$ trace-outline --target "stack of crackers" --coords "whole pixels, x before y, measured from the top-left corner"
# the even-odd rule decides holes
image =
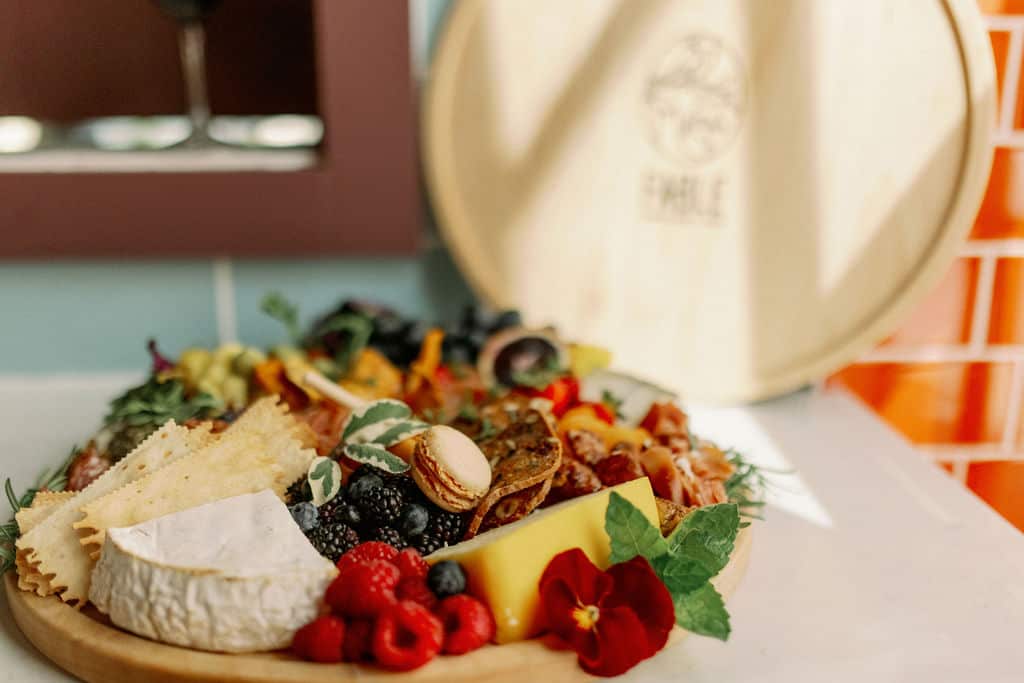
[[[306,473],[314,455],[315,436],[307,426],[293,418],[275,396],[258,400],[223,433],[212,435],[208,424],[189,429],[169,421],[81,492],[39,492],[31,506],[16,513],[21,535],[16,544],[19,587],[43,595],[58,594],[64,601],[82,607],[87,599],[92,569],[102,547],[107,529],[130,526],[161,516],[225,498],[270,489],[283,498],[287,487]]]

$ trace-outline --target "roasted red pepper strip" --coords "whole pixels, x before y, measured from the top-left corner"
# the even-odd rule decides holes
[[[574,376],[564,376],[554,381],[542,390],[532,390],[531,395],[549,399],[552,403],[552,413],[557,417],[561,417],[566,411],[579,403],[579,384]]]

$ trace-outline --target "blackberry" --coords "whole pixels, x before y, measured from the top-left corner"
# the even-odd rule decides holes
[[[405,498],[401,490],[397,486],[387,485],[368,489],[355,501],[365,523],[375,526],[397,526],[398,519],[405,505]],[[362,481],[367,481],[365,477]]]
[[[331,561],[336,563],[344,553],[359,545],[360,541],[358,533],[346,524],[338,523],[331,525],[321,525],[309,533],[308,538],[316,550],[323,556]]]
[[[443,540],[428,534],[422,534],[411,539],[412,546],[416,548],[424,557],[446,546]]]
[[[347,503],[343,494],[339,491],[338,495],[322,505],[318,509],[319,520],[321,525],[331,525],[335,523],[342,522],[348,523],[348,520],[342,519],[342,510],[346,507]]]
[[[285,494],[287,504],[292,505],[303,502],[307,502],[312,500],[312,494],[306,477],[302,477],[289,486]]]
[[[430,518],[423,533],[438,539],[445,545],[452,545],[462,540],[466,529],[466,520],[464,515],[443,510],[435,506],[430,512]]]
[[[400,533],[394,528],[385,526],[374,529],[369,532],[369,540],[380,541],[388,544],[400,550],[405,548],[409,545],[402,537]]]
[[[410,475],[406,474],[400,474],[396,475],[388,475],[385,479],[385,485],[399,489],[402,493],[407,503],[423,503],[426,499],[419,487]]]
[[[366,473],[348,486],[348,497],[357,504],[371,491],[379,489],[383,487],[383,479],[377,475]]]

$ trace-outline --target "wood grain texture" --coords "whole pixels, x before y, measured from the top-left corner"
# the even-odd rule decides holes
[[[538,0],[465,0],[455,5],[434,60],[423,109],[423,147],[427,180],[446,240],[477,293],[496,305],[521,307],[531,324],[556,323],[568,336],[609,346],[622,370],[670,383],[688,398],[729,402],[765,398],[797,388],[844,365],[889,333],[948,269],[975,216],[990,168],[995,84],[990,45],[974,0],[821,2],[817,0],[574,0],[555,4]]]
[[[325,665],[298,661],[284,654],[228,655],[189,650],[147,640],[110,626],[103,616],[90,607],[80,612],[52,597],[43,598],[17,589],[15,576],[9,572],[5,577],[5,586],[11,611],[18,626],[37,649],[65,670],[90,683],[227,683],[333,683],[358,680],[392,680],[397,676],[377,668],[349,665]],[[533,680],[555,683],[589,679],[578,667],[574,653],[556,650],[538,640],[501,646],[490,646],[461,657],[441,657],[421,669],[401,675],[403,681],[453,683],[485,679],[492,683]],[[751,528],[740,531],[731,561],[713,581],[726,599],[734,593],[746,571],[752,544]],[[677,628],[668,645],[677,645],[687,634]]]

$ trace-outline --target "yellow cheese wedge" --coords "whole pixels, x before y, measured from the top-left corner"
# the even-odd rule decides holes
[[[611,548],[603,525],[610,491],[617,492],[641,510],[656,528],[659,524],[657,506],[648,478],[639,479],[562,503],[530,515],[521,521],[499,528],[430,555],[427,561],[454,560],[459,562],[467,573],[469,592],[489,605],[495,617],[497,626],[496,642],[505,643],[527,639],[539,633],[542,628],[540,621],[538,583],[550,560],[563,551],[579,546],[598,567],[607,568]]]

